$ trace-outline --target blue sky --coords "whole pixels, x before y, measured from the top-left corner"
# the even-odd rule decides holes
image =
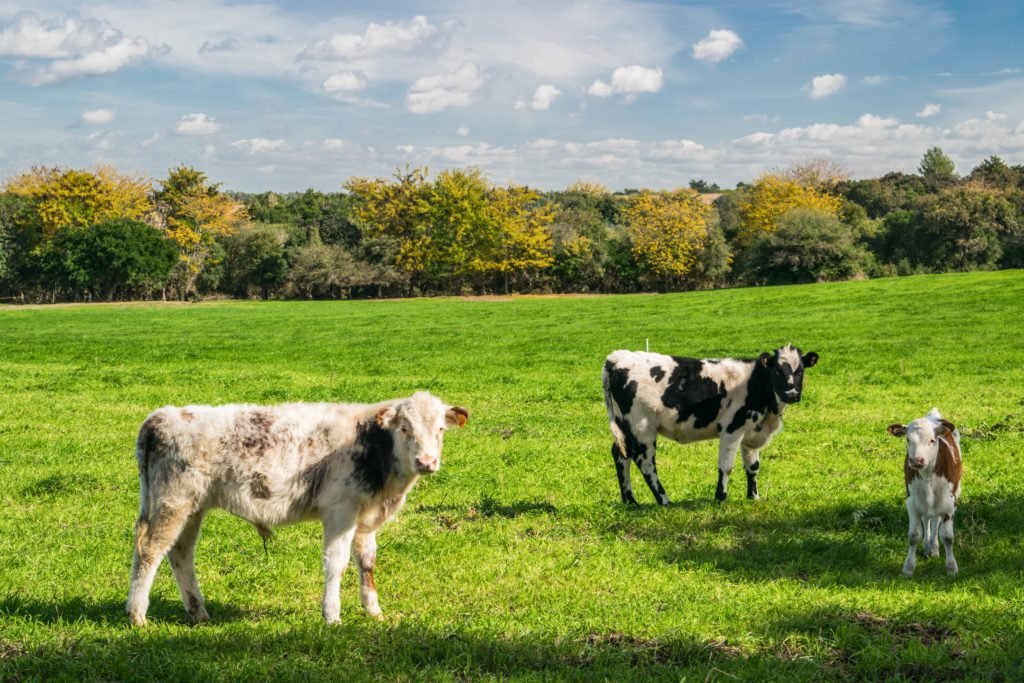
[[[193,165],[235,191],[337,189],[350,176],[383,176],[406,164],[441,168],[479,165],[491,179],[557,190],[583,178],[612,187],[676,187],[700,177],[726,186],[798,160],[831,155],[858,178],[915,169],[925,149],[939,144],[965,173],[991,153],[1024,164],[1024,3],[1012,0],[947,3],[909,0],[634,2],[624,0],[449,2],[256,2],[213,0],[69,2],[62,0],[0,1],[0,173],[5,177],[36,165],[88,166],[103,163],[161,178],[176,164]]]

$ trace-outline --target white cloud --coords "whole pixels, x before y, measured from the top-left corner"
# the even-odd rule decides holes
[[[204,41],[198,50],[199,54],[215,53],[220,52],[231,52],[238,51],[241,47],[240,41],[234,38],[227,38],[219,41]]]
[[[232,146],[254,155],[270,152],[277,152],[286,150],[288,147],[287,143],[282,139],[273,140],[264,138],[250,138],[248,139],[241,139],[231,143]]]
[[[986,119],[990,121],[1006,121],[1010,117],[1005,113],[992,111],[990,110],[986,112]]]
[[[400,145],[396,147],[396,150],[406,155],[412,154],[416,151],[416,147],[412,145]]]
[[[932,103],[926,103],[921,111],[917,112],[915,116],[923,118],[931,117],[941,112],[941,105]]]
[[[418,78],[412,85],[407,93],[406,102],[408,110],[413,113],[434,113],[449,107],[465,107],[472,103],[474,93],[484,84],[484,79],[477,65],[472,62],[465,62],[456,69],[446,73]]]
[[[81,116],[81,120],[86,123],[93,124],[104,124],[112,122],[116,115],[116,111],[114,109],[110,109],[100,108],[102,109],[91,110],[83,112]]]
[[[847,82],[847,76],[840,74],[828,74],[814,77],[809,85],[810,92],[811,99],[819,99],[833,95],[843,89]]]
[[[743,46],[743,42],[739,35],[728,29],[716,29],[710,31],[707,37],[697,42],[692,49],[692,55],[695,59],[711,63],[720,62],[732,55],[736,50]]]
[[[470,129],[465,125],[461,125],[456,129],[456,134],[461,137],[466,137],[470,134]]]
[[[900,123],[898,119],[892,117],[885,118],[870,114],[863,114],[857,121],[857,126],[864,128],[880,129],[889,128],[896,126]]]
[[[342,60],[349,61],[386,52],[409,51],[422,44],[428,39],[438,33],[438,27],[432,24],[423,16],[417,16],[408,22],[387,22],[383,24],[370,23],[362,34],[354,33],[336,33],[326,40],[316,42],[302,53],[301,58],[324,60]]]
[[[254,155],[263,153],[283,151],[288,149],[288,144],[282,139],[271,140],[270,138],[253,138],[241,139],[231,143],[231,146],[247,152]]]
[[[222,126],[213,118],[208,116],[204,113],[192,113],[184,116],[179,119],[174,128],[176,133],[180,135],[197,136],[210,135],[219,131]]]
[[[890,76],[886,75],[868,75],[863,77],[863,82],[867,85],[882,85],[890,80]]]
[[[536,88],[530,105],[531,109],[540,111],[549,109],[551,105],[562,93],[558,88],[550,84],[542,84]]]
[[[211,144],[204,145],[203,155],[207,157],[213,157],[216,153],[217,149],[215,145]]]
[[[640,93],[656,93],[663,87],[663,74],[660,68],[650,68],[637,65],[627,65],[616,68],[611,75],[610,82],[596,80],[587,90],[588,94],[598,97],[607,97],[613,94],[624,94],[630,99]]]
[[[322,143],[322,148],[325,150],[334,152],[353,149],[354,145],[339,138],[325,138]]]
[[[84,76],[110,74],[147,57],[162,53],[166,48],[155,47],[141,37],[128,37],[109,24],[94,20],[83,20],[71,14],[59,19],[45,20],[33,12],[21,12],[7,25],[0,30],[0,57],[41,60],[45,63],[19,62],[15,71],[23,73],[31,85],[51,84]]]
[[[352,92],[362,90],[367,87],[367,80],[359,71],[343,71],[331,75],[323,82],[322,86],[324,91],[331,94]]]

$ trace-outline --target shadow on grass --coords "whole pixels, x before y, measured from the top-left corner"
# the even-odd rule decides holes
[[[128,624],[124,601],[101,600],[94,601],[79,597],[73,597],[58,602],[23,600],[15,596],[10,595],[0,600],[0,615],[6,618],[25,619],[48,624],[71,623],[83,621],[102,626],[124,626]],[[170,601],[153,596],[147,614],[150,619],[180,625],[193,624],[179,600]],[[208,600],[206,604],[209,612],[220,622],[228,623],[247,619],[248,615],[243,611],[224,603]]]
[[[593,508],[584,513],[596,532],[630,541],[650,542],[664,561],[675,564],[709,565],[748,581],[787,578],[819,585],[836,584],[858,586],[899,578],[906,549],[907,515],[901,500],[890,505],[873,503],[861,508],[850,504],[821,504],[806,510],[773,510],[770,502],[728,501],[723,505],[697,500],[673,504],[667,509],[645,506],[639,509],[623,508],[604,515]],[[958,505],[955,550],[960,567],[960,580],[1005,573],[1015,577],[1020,568],[1020,549],[1015,538],[1024,524],[1024,493],[1003,495],[975,495]],[[942,558],[924,558],[923,545],[919,549],[917,578],[946,578]],[[566,512],[581,514],[579,508]]]
[[[308,620],[217,623],[191,628],[157,622],[144,629],[108,626],[98,631],[65,629],[42,645],[34,646],[0,635],[0,676],[3,680],[27,678],[93,680],[181,680],[254,679],[319,680],[329,676],[342,680],[477,680],[485,677],[572,680],[837,680],[888,678],[946,680],[981,674],[994,680],[1011,679],[1019,672],[1019,646],[1008,650],[992,647],[975,653],[954,626],[938,618],[915,616],[913,622],[831,607],[813,611],[783,610],[764,617],[764,634],[754,646],[678,633],[654,638],[619,632],[576,631],[562,636],[518,628],[510,618],[508,628],[479,628],[434,624],[415,618],[378,623],[359,616],[334,627]],[[25,616],[50,610],[21,605],[13,611]]]

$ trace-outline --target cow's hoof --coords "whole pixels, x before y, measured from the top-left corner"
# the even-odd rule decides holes
[[[194,623],[198,624],[208,622],[210,621],[210,616],[207,611],[204,609],[199,612],[190,615]]]
[[[720,503],[724,502],[727,498],[727,493],[723,492],[716,492],[714,497],[717,502]]]
[[[912,578],[914,573],[914,568],[910,568],[904,567],[902,571],[903,576],[908,579]]]
[[[747,499],[757,501],[761,499],[760,498],[759,495],[755,493],[756,494],[748,494]]]
[[[129,618],[132,625],[136,627],[143,627],[147,625],[147,621],[145,615],[134,612],[129,612]]]
[[[639,507],[639,503],[632,495],[622,496],[622,502],[627,505],[634,507]]]
[[[958,572],[958,565],[954,562],[946,565],[947,575],[951,577],[957,576]]]

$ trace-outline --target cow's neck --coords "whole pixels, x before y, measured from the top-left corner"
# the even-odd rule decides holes
[[[759,360],[755,360],[750,382],[751,388],[756,390],[764,404],[766,415],[772,414],[781,416],[785,408],[785,404],[779,400],[772,386],[771,378],[769,369],[762,364]]]

